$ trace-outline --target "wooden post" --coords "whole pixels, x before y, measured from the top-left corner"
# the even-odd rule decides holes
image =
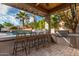
[[[46,15],[45,17],[46,19],[45,20],[47,21],[48,25],[48,34],[51,34],[51,22],[50,15]],[[53,39],[52,35],[50,35],[50,38],[51,42],[56,43]]]
[[[74,3],[70,4],[71,13],[72,17],[72,21],[73,20],[75,24],[73,29],[72,30],[73,33],[76,33],[76,29],[78,22],[76,16],[77,18],[76,9],[76,5],[77,4]],[[70,41],[72,45],[72,47],[77,48],[77,44],[76,40],[77,40],[75,36],[73,37],[72,37]]]
[[[50,20],[50,15],[46,15],[45,18],[46,22],[47,20],[48,26],[48,32],[50,35],[51,31]]]

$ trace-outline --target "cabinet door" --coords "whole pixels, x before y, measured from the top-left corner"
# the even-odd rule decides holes
[[[70,46],[70,39],[68,38],[63,37],[59,38],[58,36],[57,41],[57,43],[61,45]]]
[[[78,48],[79,50],[79,37],[76,37],[76,48]]]

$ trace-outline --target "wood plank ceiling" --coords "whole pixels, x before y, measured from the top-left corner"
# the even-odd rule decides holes
[[[53,8],[62,4],[63,3],[39,3],[41,4],[36,3],[35,6],[40,7],[44,9],[49,10]]]
[[[63,8],[68,7],[69,4],[65,3],[4,3],[7,5],[17,8],[30,12],[35,14],[36,13],[39,15],[44,15],[49,14],[59,9]]]
[[[62,5],[62,3],[32,3],[27,5],[30,5],[35,8],[47,13],[52,9],[58,6]]]

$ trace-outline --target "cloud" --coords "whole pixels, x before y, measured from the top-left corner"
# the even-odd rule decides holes
[[[2,4],[0,4],[0,23],[2,23],[6,21],[7,22],[9,22],[15,25],[19,25],[20,23],[20,21],[15,18],[17,13],[20,11],[24,11],[22,10],[20,10],[6,5]],[[29,22],[33,22],[34,20],[34,18],[33,18],[31,13],[27,12],[25,13],[29,14],[30,17]],[[37,20],[37,21],[42,19],[43,18],[39,16],[35,16],[35,20]]]
[[[11,23],[15,25],[20,25],[20,20],[19,20],[12,16],[8,15],[10,23]]]
[[[13,11],[16,11],[17,13],[17,10],[14,10],[16,9],[9,6],[7,6],[5,5],[0,3],[0,22],[1,24],[5,22],[9,22],[15,25],[19,25],[19,20],[15,19],[15,16]],[[10,14],[9,15],[9,13],[10,13]],[[13,15],[12,16],[12,14],[13,14]]]
[[[1,24],[5,22],[9,22],[15,25],[19,25],[20,23],[20,21],[14,17],[10,15],[6,15],[0,14],[0,22]]]
[[[33,22],[34,20],[33,16],[32,18],[31,16],[29,19],[29,22]]]
[[[0,14],[7,14],[8,10],[10,7],[0,3]]]

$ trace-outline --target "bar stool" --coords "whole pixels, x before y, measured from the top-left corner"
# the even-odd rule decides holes
[[[41,32],[39,34],[39,43],[42,44],[43,44],[44,38],[44,34],[45,33]]]
[[[35,34],[31,34],[27,39],[28,45],[28,53],[29,55],[32,47],[33,49],[36,45],[36,38]]]
[[[42,35],[43,43],[43,47],[47,46],[46,45],[46,41],[47,37],[46,34],[44,34]]]
[[[46,34],[47,36],[48,41],[47,39],[48,43],[51,43],[51,34]]]
[[[34,44],[32,44],[34,48],[36,45],[36,41],[37,43],[36,36],[37,35],[36,32],[32,32],[31,36],[33,41],[31,42]]]
[[[25,38],[26,38],[24,33],[18,33],[16,36],[16,38],[14,42],[13,55],[18,55],[16,54],[22,50],[25,51],[26,56],[27,54],[26,46],[25,42]]]
[[[37,49],[41,46],[45,45],[44,44],[44,35],[43,34],[39,34],[37,37]]]
[[[35,31],[32,35],[33,43],[33,47],[35,47],[36,49],[37,43],[37,39],[38,37],[36,36],[38,36]]]

